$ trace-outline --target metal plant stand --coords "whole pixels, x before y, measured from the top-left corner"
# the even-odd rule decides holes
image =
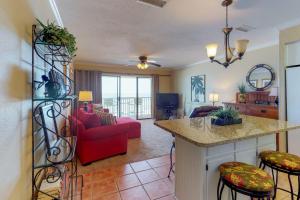
[[[75,152],[76,146],[76,125],[67,119],[69,115],[76,114],[75,110],[77,102],[77,98],[74,92],[74,82],[72,76],[72,69],[71,64],[72,58],[65,47],[61,45],[45,43],[45,33],[33,25],[32,30],[32,200],[43,198],[48,199],[81,199],[83,183],[83,177],[77,174],[77,160]],[[48,90],[52,87],[53,91]],[[50,81],[45,78],[49,77]]]

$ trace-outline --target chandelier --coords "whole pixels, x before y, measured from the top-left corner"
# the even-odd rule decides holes
[[[206,46],[207,52],[207,56],[210,58],[211,62],[215,62],[219,64],[224,66],[226,68],[233,63],[238,60],[241,60],[246,51],[249,40],[244,39],[242,40],[237,40],[235,44],[235,48],[231,48],[230,45],[230,33],[232,32],[233,28],[228,26],[228,7],[232,4],[232,0],[225,0],[222,2],[222,6],[226,7],[226,25],[224,29],[223,27],[223,32],[225,36],[224,42],[225,48],[225,62],[221,62],[215,59],[217,53],[218,45],[219,44],[210,44]],[[237,55],[235,56],[234,57],[235,50]]]

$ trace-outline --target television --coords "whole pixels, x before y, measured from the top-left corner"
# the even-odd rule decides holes
[[[179,103],[179,95],[176,93],[157,93],[156,98],[156,107],[159,109],[178,109]]]

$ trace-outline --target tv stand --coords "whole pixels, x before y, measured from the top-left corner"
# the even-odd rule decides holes
[[[165,107],[163,108],[158,108],[158,110],[161,110],[163,115],[163,117],[162,115],[163,120],[168,120],[174,118],[172,119],[177,118],[177,109],[173,107]]]

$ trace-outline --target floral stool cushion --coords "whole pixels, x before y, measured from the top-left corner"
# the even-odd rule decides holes
[[[262,161],[269,163],[283,169],[290,171],[296,172],[300,172],[300,157],[299,157],[295,155],[282,152],[272,151],[264,151],[259,154]]]
[[[268,173],[261,169],[255,166],[246,164],[245,163],[235,162],[228,162],[219,166],[219,169],[221,177],[231,184],[240,189],[241,189],[253,192],[270,192],[272,191],[274,187],[274,183],[271,177]]]

